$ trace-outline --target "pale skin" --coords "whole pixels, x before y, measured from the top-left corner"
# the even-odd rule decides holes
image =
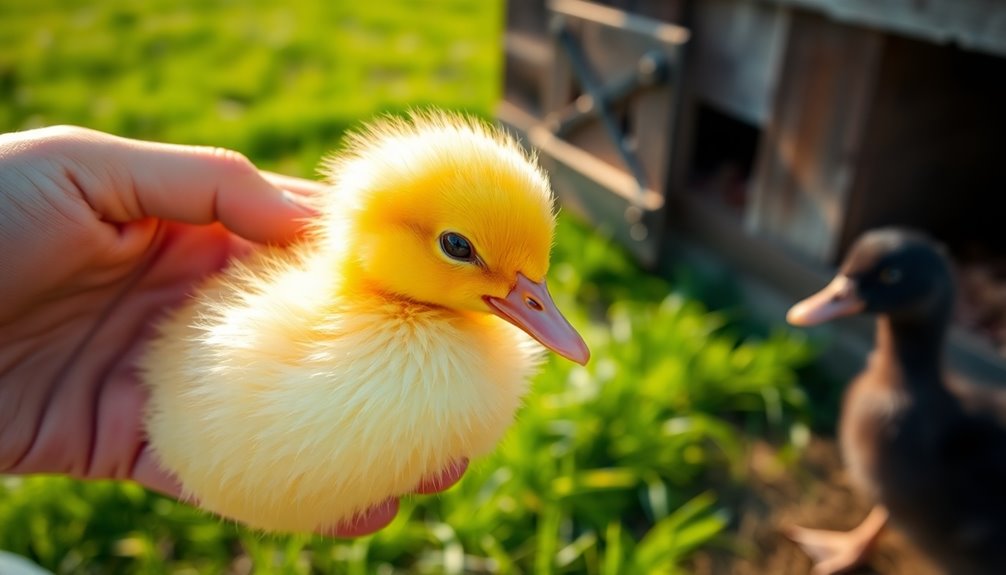
[[[240,154],[229,150],[142,142],[75,127],[55,127],[0,135],[0,462],[0,474],[56,473],[84,479],[132,480],[160,493],[179,498],[180,485],[160,469],[144,442],[141,420],[146,397],[136,378],[135,363],[158,317],[183,301],[200,280],[259,243],[283,244],[296,238],[311,212],[297,200],[322,190],[316,182],[262,172]],[[381,529],[396,516],[399,501],[391,499],[353,522],[325,529],[322,534],[346,537],[365,535]],[[466,462],[460,462],[418,486],[417,493],[434,493],[453,485],[465,471]]]

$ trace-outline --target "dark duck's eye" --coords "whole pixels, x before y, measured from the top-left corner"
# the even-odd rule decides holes
[[[901,280],[902,274],[901,270],[897,268],[885,268],[880,271],[879,278],[882,283],[888,285],[892,285],[897,283]]]
[[[445,254],[453,259],[466,262],[473,261],[474,253],[470,242],[462,236],[453,232],[445,232],[440,237],[440,242],[441,248]]]

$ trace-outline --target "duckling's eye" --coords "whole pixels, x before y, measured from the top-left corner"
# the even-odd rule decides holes
[[[453,232],[445,232],[440,237],[440,242],[441,248],[446,255],[454,259],[462,261],[472,261],[474,253],[470,243],[465,237]]]
[[[900,281],[902,276],[901,270],[897,268],[886,268],[881,270],[879,277],[881,282],[887,285],[892,285]]]

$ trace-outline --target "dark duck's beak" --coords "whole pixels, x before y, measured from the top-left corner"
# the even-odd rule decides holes
[[[786,318],[789,323],[795,326],[803,327],[816,325],[830,321],[836,318],[852,315],[862,312],[865,307],[864,301],[858,297],[855,281],[844,275],[839,275],[827,286],[817,293],[794,305],[788,312]]]

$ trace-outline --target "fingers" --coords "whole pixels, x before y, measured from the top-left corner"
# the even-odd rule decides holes
[[[320,182],[266,171],[260,171],[261,175],[274,186],[297,196],[305,198],[311,198],[319,195],[324,192],[326,185]]]
[[[133,140],[75,127],[55,127],[41,130],[40,142],[35,148],[42,148],[49,159],[61,162],[68,178],[80,191],[90,206],[105,220],[123,222],[153,217],[195,224],[206,224],[218,221],[236,234],[256,242],[285,242],[295,238],[313,211],[297,201],[297,197],[316,192],[322,187],[304,180],[263,174],[246,158],[238,152],[221,148],[176,145]]]
[[[327,529],[319,530],[320,535],[336,537],[356,537],[371,534],[387,526],[395,517],[398,511],[399,504],[397,499],[389,499],[383,503],[370,509],[361,516],[352,522]],[[446,490],[458,482],[468,468],[468,460],[464,459],[449,465],[440,473],[421,482],[419,486],[413,491],[417,494],[431,494]]]
[[[148,447],[144,446],[137,459],[132,474],[132,479],[147,488],[178,500],[182,494],[181,486],[175,478],[161,469]]]
[[[118,169],[129,169],[132,188],[120,189],[120,193],[132,193],[133,215],[150,216],[203,225],[217,220],[238,235],[257,242],[287,241],[293,239],[311,212],[266,180],[244,156],[226,149],[126,142],[122,146],[122,162]]]
[[[323,536],[346,538],[365,536],[379,531],[392,522],[398,513],[399,503],[397,499],[392,498],[368,510],[357,518],[342,524],[321,529],[317,532]],[[149,449],[144,448],[137,460],[132,476],[134,480],[149,489],[179,500],[182,494],[181,486],[172,476],[161,469]],[[186,503],[198,506],[198,501],[187,499]]]
[[[399,504],[398,499],[390,499],[368,510],[360,516],[346,523],[322,529],[317,532],[321,535],[332,537],[348,538],[364,536],[374,533],[384,528],[394,520],[398,512]],[[149,450],[145,449],[137,460],[133,473],[133,479],[145,487],[152,490],[175,499],[180,499],[182,494],[181,486],[173,477],[160,469]],[[188,500],[186,503],[198,506],[198,501]]]
[[[349,522],[336,526],[319,530],[320,535],[345,538],[356,537],[372,534],[384,528],[393,521],[398,512],[399,504],[398,499],[390,499],[372,508],[359,517]]]
[[[423,480],[415,490],[416,494],[430,494],[446,490],[458,482],[468,468],[468,459],[463,459],[449,465],[438,475]]]
[[[324,536],[346,538],[365,536],[381,530],[394,520],[399,510],[399,501],[394,497],[371,508],[355,519],[346,523],[321,529],[318,533]],[[154,456],[145,446],[137,459],[132,476],[134,480],[148,488],[160,493],[177,499],[181,497],[182,491],[180,484],[158,466]],[[468,468],[468,460],[464,459],[445,468],[441,473],[422,482],[414,491],[418,494],[431,494],[446,490],[458,482]],[[197,502],[189,501],[197,506]]]

